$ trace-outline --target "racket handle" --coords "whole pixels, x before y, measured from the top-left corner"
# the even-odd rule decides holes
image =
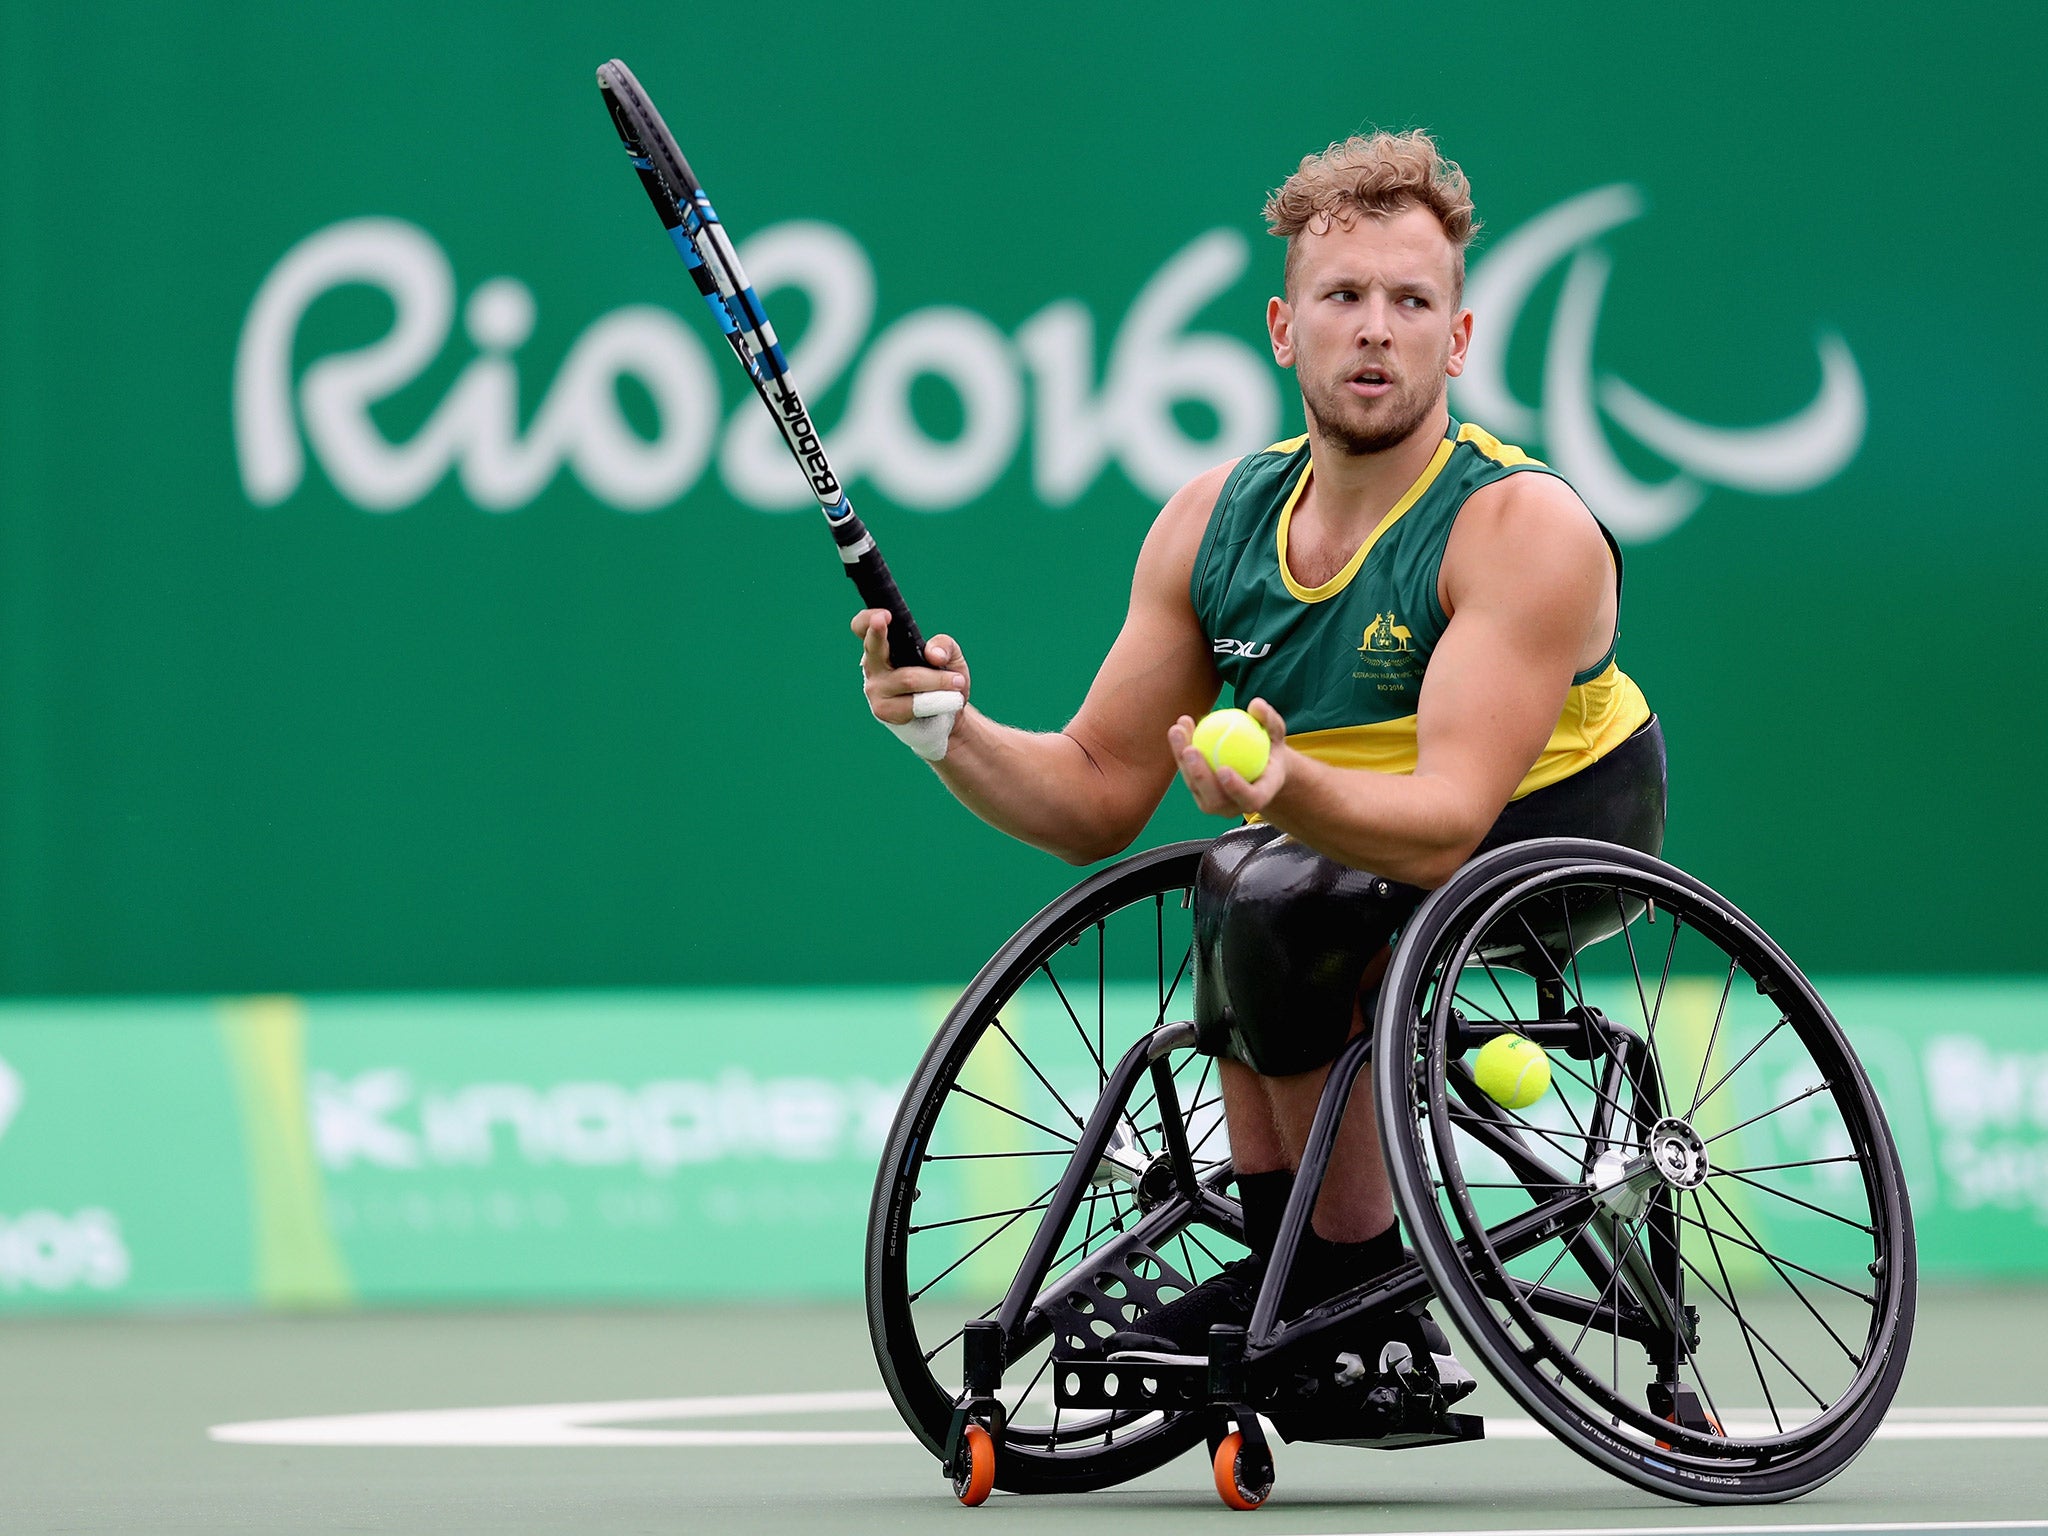
[[[856,586],[866,607],[885,609],[892,615],[887,637],[891,665],[898,668],[930,665],[924,654],[924,639],[879,550],[871,546],[855,560],[846,564],[845,569]]]

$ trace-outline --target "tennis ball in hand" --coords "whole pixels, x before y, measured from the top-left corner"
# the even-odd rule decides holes
[[[1477,1053],[1472,1069],[1474,1080],[1489,1097],[1506,1108],[1517,1110],[1533,1105],[1547,1092],[1552,1079],[1547,1054],[1531,1040],[1512,1034],[1502,1034],[1486,1042]]]
[[[1192,743],[1214,769],[1229,767],[1248,782],[1256,781],[1264,771],[1270,757],[1271,742],[1265,730],[1253,716],[1243,709],[1227,708],[1207,714],[1193,729]]]

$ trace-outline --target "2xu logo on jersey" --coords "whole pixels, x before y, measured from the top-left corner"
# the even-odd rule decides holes
[[[1212,647],[1213,654],[1249,660],[1260,660],[1272,651],[1271,642],[1257,642],[1224,638],[1214,640]]]

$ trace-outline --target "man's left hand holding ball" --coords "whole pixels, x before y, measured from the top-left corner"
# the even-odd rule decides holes
[[[1208,814],[1237,817],[1247,814],[1262,814],[1285,786],[1292,752],[1286,746],[1286,725],[1280,714],[1261,698],[1252,700],[1247,709],[1268,733],[1272,745],[1268,763],[1255,782],[1248,782],[1230,768],[1213,768],[1193,743],[1194,719],[1183,714],[1169,729],[1168,738],[1177,768],[1201,810]]]

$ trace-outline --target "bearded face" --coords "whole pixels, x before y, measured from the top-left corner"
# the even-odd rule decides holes
[[[1290,268],[1289,299],[1270,308],[1276,359],[1294,368],[1309,416],[1325,446],[1355,456],[1382,452],[1408,439],[1442,408],[1449,376],[1461,371],[1470,317],[1457,306],[1457,253],[1431,213],[1412,207],[1387,216],[1360,215],[1348,225],[1334,224],[1299,235]]]
[[[1353,359],[1340,356],[1312,375],[1305,362],[1297,362],[1297,374],[1307,413],[1323,439],[1347,454],[1362,456],[1384,451],[1408,439],[1445,398],[1444,356],[1432,360],[1435,366],[1422,373],[1406,373],[1390,358],[1382,357],[1347,370]]]

